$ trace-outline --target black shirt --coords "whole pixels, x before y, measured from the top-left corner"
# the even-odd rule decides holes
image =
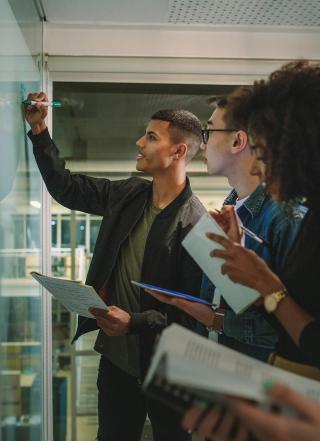
[[[302,223],[290,253],[289,253],[281,278],[288,291],[289,295],[295,300],[297,304],[313,317],[315,320],[305,327],[300,336],[299,347],[294,343],[294,341],[280,324],[278,329],[279,335],[279,339],[276,348],[277,354],[290,360],[296,362],[310,365],[320,367],[320,287],[319,283],[320,269],[320,212],[310,208],[302,222]]]

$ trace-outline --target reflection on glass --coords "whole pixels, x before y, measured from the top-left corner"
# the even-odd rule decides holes
[[[94,249],[95,244],[98,234],[100,226],[101,221],[92,219],[90,223],[90,252],[92,253]]]
[[[99,361],[98,354],[92,355],[89,353],[85,355],[77,355],[76,360],[76,419],[77,441],[87,441],[88,439],[92,439],[97,430],[97,390],[96,386],[97,368]]]
[[[6,441],[40,441],[42,437],[42,365],[41,302],[38,288],[29,275],[30,270],[39,270],[40,260],[40,209],[31,205],[32,200],[40,203],[40,181],[33,158],[31,144],[27,141],[25,124],[22,113],[21,101],[29,91],[40,89],[40,73],[38,67],[39,55],[41,54],[42,26],[37,16],[31,19],[29,14],[27,23],[22,21],[18,2],[14,2],[15,10],[11,9],[12,2],[0,0],[0,194],[0,357],[0,438]],[[24,35],[21,27],[27,27],[29,36],[33,43],[38,42],[38,48],[31,47]]]
[[[70,220],[67,215],[63,215],[61,221],[61,247],[66,247],[70,248]]]
[[[52,243],[52,247],[57,247],[57,216],[53,215],[52,217],[51,224],[51,233]]]
[[[81,220],[77,220],[76,233],[76,240],[77,246],[80,245],[85,245],[85,240],[86,224],[85,219],[79,219]]]

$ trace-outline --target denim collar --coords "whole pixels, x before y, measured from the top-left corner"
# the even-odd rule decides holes
[[[262,207],[267,197],[264,186],[260,184],[248,198],[245,200],[244,205],[251,215],[253,217],[259,214]],[[224,205],[235,205],[237,200],[238,196],[235,190],[233,189],[224,201]]]

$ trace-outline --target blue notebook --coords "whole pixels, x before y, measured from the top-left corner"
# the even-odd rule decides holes
[[[135,285],[144,289],[148,289],[156,291],[162,294],[164,294],[173,297],[181,298],[190,301],[201,303],[210,306],[212,306],[212,304],[206,300],[204,299],[180,292],[163,288],[153,285],[140,282],[138,282],[131,280],[131,283]]]

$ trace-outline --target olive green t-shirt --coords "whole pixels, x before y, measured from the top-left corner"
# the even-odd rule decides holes
[[[141,271],[145,246],[149,231],[155,218],[162,210],[154,207],[150,203],[147,206],[141,219],[130,234],[128,238],[121,247],[112,277],[108,287],[107,305],[115,305],[128,312],[140,313],[140,302],[139,287],[132,285],[131,280],[141,281]],[[104,355],[114,364],[127,373],[138,378],[140,377],[139,339],[138,335],[127,335],[114,337],[110,337],[100,330],[95,346],[95,350]]]

